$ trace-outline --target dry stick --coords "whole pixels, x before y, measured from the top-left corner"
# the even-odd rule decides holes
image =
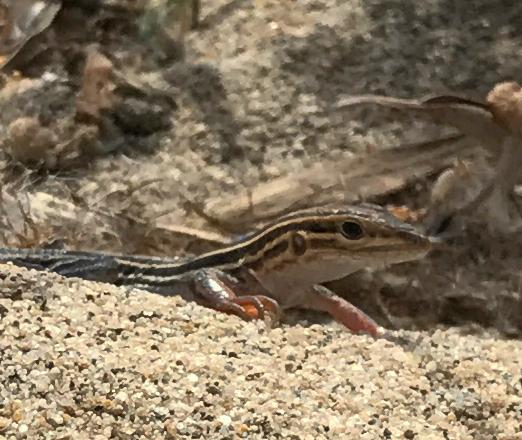
[[[196,240],[201,243],[205,243],[214,246],[221,246],[229,244],[233,240],[221,234],[205,230],[193,228],[181,225],[175,225],[158,223],[153,227],[156,229],[175,234],[185,238]],[[151,234],[153,232],[149,232],[147,235]]]
[[[512,199],[512,191],[520,176],[520,167],[522,163],[522,141],[513,136],[509,136],[504,142],[502,153],[497,163],[495,173],[493,180],[482,192],[478,197],[478,203],[473,203],[476,207],[485,200],[489,200],[489,205],[490,215],[495,221],[494,227],[504,232],[514,232],[522,228],[522,220],[520,217],[520,211],[516,201]],[[509,224],[514,220],[510,217],[508,204],[511,199],[519,214],[515,225]]]
[[[313,205],[322,205],[342,201],[347,204],[356,203],[362,200],[370,200],[399,190],[413,182],[438,172],[451,164],[456,156],[468,157],[477,152],[475,146],[465,141],[463,135],[456,135],[433,141],[402,146],[374,152],[361,157],[345,159],[341,161],[324,161],[315,163],[297,175],[286,176],[260,185],[250,191],[252,196],[248,197],[241,193],[213,199],[207,203],[206,213],[214,218],[223,219],[237,231],[244,231],[255,221],[268,221],[279,215],[288,211]],[[252,202],[257,213],[251,212]]]
[[[222,233],[229,234],[234,234],[238,232],[233,223],[222,219],[217,216],[208,213],[203,204],[195,201],[189,196],[185,193],[180,191],[179,196],[185,200],[184,205],[185,209],[190,210],[198,216],[204,220],[210,225]]]
[[[507,133],[499,125],[487,104],[455,96],[441,95],[417,99],[405,99],[373,95],[361,95],[359,96],[352,96],[341,99],[337,105],[340,109],[358,106],[362,104],[373,104],[398,110],[415,111],[418,115],[423,115],[433,121],[454,127],[464,134],[478,141],[485,146],[498,152],[499,145]]]
[[[512,230],[521,230],[522,222],[520,217],[514,227],[509,225],[510,220],[508,203],[514,186],[518,181],[521,174],[522,156],[522,89],[518,83],[512,82],[507,82],[496,85],[487,97],[488,104],[497,122],[508,134],[503,143],[502,153],[497,163],[493,194],[490,200],[489,210],[499,223],[499,229],[508,228]],[[504,219],[497,215],[497,211],[505,214]]]

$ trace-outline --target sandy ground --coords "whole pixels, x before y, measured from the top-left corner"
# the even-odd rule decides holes
[[[522,414],[521,342],[501,340],[491,335],[467,336],[455,329],[424,332],[395,331],[393,342],[352,335],[336,324],[320,325],[305,322],[271,328],[262,322],[247,323],[177,299],[163,297],[136,290],[126,292],[113,286],[65,279],[2,265],[0,333],[2,374],[0,428],[5,438],[155,439],[164,438],[273,438],[313,439],[320,438],[373,439],[520,439]]]

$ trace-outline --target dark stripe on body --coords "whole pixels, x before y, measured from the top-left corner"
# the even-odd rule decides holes
[[[323,233],[337,233],[337,226],[335,221],[327,222],[319,222],[311,220],[305,220],[301,222],[291,222],[278,226],[268,226],[262,230],[229,247],[213,252],[208,253],[178,265],[169,265],[165,266],[161,264],[144,268],[137,268],[133,271],[142,275],[161,276],[174,276],[183,274],[190,271],[207,268],[233,264],[240,261],[246,255],[256,255],[270,243],[280,236],[292,231],[298,231],[309,232],[310,230],[319,231]],[[288,244],[286,240],[273,247],[277,249],[273,252],[278,254],[284,252]]]

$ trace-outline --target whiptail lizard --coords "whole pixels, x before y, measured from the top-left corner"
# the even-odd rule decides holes
[[[65,276],[107,282],[117,285],[130,285],[165,295],[177,294],[217,310],[237,315],[245,319],[263,318],[266,312],[277,314],[281,308],[305,308],[324,311],[353,331],[379,335],[381,328],[365,313],[319,284],[344,277],[363,268],[379,269],[397,263],[419,259],[425,256],[431,248],[433,239],[417,231],[411,226],[398,220],[381,207],[370,205],[361,205],[340,208],[299,211],[284,217],[242,240],[216,251],[209,252],[189,260],[181,260],[141,256],[127,256],[54,249],[0,249],[0,261],[42,270],[52,271]]]

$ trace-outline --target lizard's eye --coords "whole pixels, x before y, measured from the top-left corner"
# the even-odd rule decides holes
[[[361,225],[353,221],[345,221],[341,226],[341,231],[343,235],[347,238],[351,240],[357,240],[363,237],[364,234]]]

